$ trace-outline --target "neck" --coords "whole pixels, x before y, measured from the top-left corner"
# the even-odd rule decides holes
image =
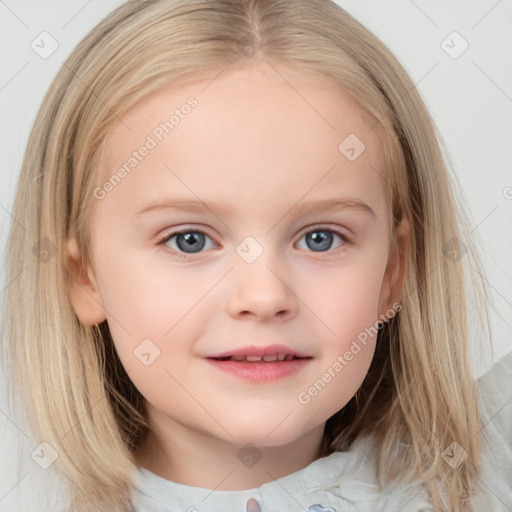
[[[285,445],[275,446],[254,446],[248,443],[236,444],[185,428],[174,422],[165,421],[165,430],[162,425],[152,421],[152,428],[145,440],[138,448],[135,453],[136,462],[156,475],[179,484],[196,487],[219,490],[242,490],[256,488],[268,482],[281,478],[304,468],[321,456],[320,448],[325,424],[317,426],[299,438]]]

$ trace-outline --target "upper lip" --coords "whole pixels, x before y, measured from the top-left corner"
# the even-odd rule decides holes
[[[287,346],[278,344],[265,346],[253,345],[248,346],[219,353],[205,356],[207,358],[220,358],[234,356],[257,356],[262,357],[268,355],[280,354],[291,355],[302,358],[311,357],[306,354],[301,353]]]

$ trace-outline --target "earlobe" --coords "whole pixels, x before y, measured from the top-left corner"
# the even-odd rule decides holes
[[[101,295],[97,287],[94,274],[92,270],[87,269],[82,266],[81,254],[76,237],[71,237],[65,242],[64,253],[66,260],[68,293],[74,310],[81,323],[88,325],[95,325],[101,323],[106,319],[106,315]]]
[[[404,216],[401,221],[395,232],[394,240],[391,243],[389,256],[381,288],[379,300],[379,319],[385,316],[387,320],[389,316],[389,310],[394,310],[393,303],[398,302],[401,294],[406,273],[407,261],[407,257],[411,235],[411,226],[408,218]]]

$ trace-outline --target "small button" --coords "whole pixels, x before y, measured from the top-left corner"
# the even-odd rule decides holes
[[[260,512],[260,508],[258,502],[254,499],[252,498],[248,500],[246,506],[246,512]]]

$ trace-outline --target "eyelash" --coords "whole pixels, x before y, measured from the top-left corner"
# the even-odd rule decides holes
[[[302,234],[299,240],[310,233],[317,231],[329,231],[339,236],[344,243],[334,251],[326,251],[325,254],[336,252],[344,249],[345,246],[350,243],[349,238],[341,231],[337,229],[325,226],[315,226]],[[188,228],[177,230],[163,236],[157,242],[157,246],[163,246],[176,235],[187,233],[198,233],[203,234],[211,238],[216,244],[217,242],[207,233],[198,229]],[[173,249],[167,248],[174,255],[178,258],[184,260],[191,260],[194,258],[182,253],[178,252]],[[318,253],[322,255],[322,252]],[[194,254],[200,254],[199,252]]]

